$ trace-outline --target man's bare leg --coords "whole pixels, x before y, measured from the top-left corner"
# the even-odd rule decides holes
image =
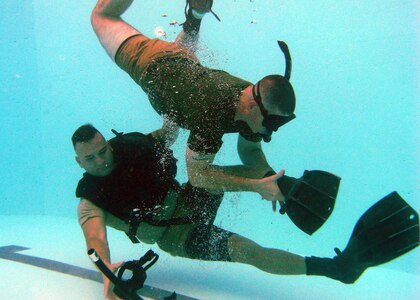
[[[139,31],[121,19],[121,15],[129,8],[133,1],[134,0],[99,0],[92,12],[91,19],[92,26],[102,45],[112,60],[115,60],[115,54],[122,43],[129,37],[140,33]]]
[[[228,240],[228,249],[230,257],[233,262],[238,262],[251,265],[256,267],[263,271],[278,275],[305,275],[324,276],[348,284],[352,284],[360,277],[367,267],[344,255],[340,254],[332,258],[325,258],[312,256],[310,257],[303,257],[289,252],[276,249],[265,248],[260,246],[254,242],[237,234],[232,234]]]
[[[306,269],[305,258],[301,256],[292,253],[277,249],[265,248],[246,238],[236,234],[230,236],[228,242],[229,254],[232,261],[251,265],[256,267],[263,271],[274,274],[281,275],[301,275],[306,274]]]

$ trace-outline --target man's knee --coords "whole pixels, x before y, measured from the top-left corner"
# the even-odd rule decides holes
[[[234,234],[229,237],[228,243],[229,253],[232,261],[239,262],[247,262],[256,260],[261,254],[262,247],[253,241],[242,236],[237,234]]]

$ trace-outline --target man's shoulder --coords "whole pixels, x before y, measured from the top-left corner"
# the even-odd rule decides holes
[[[118,161],[124,158],[135,159],[144,159],[148,157],[153,154],[156,142],[150,135],[146,135],[139,132],[132,132],[124,134],[119,134],[115,137],[109,140],[114,153],[114,158]]]
[[[80,198],[80,201],[77,207],[77,211],[79,223],[83,227],[89,219],[94,219],[92,218],[99,217],[104,218],[105,214],[104,210],[99,207],[94,203],[88,199],[84,198]]]
[[[77,198],[82,198],[86,195],[88,190],[92,189],[93,184],[92,176],[85,172],[83,175],[83,176],[79,181],[76,188],[76,192],[75,193]]]
[[[113,131],[116,135],[116,136],[109,140],[109,142],[113,147],[118,146],[130,146],[137,145],[148,146],[152,146],[153,144],[153,139],[150,135],[146,135],[142,133],[138,132],[120,133]]]
[[[228,72],[223,70],[214,69],[210,69],[213,77],[218,77],[222,80],[227,84],[239,89],[243,88],[243,89],[252,84],[252,83],[248,81],[234,75]]]

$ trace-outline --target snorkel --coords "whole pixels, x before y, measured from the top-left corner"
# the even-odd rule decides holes
[[[288,81],[290,81],[292,66],[292,62],[290,53],[287,45],[285,42],[277,40],[278,44],[284,55],[286,63],[285,71],[284,76]]]
[[[159,256],[151,250],[150,250],[142,257],[138,260],[129,261],[124,263],[120,268],[118,272],[118,276],[113,273],[102,260],[94,248],[88,249],[88,255],[91,260],[100,270],[115,286],[113,290],[116,295],[122,299],[137,300],[144,300],[137,293],[144,285],[147,276],[146,271],[158,260]],[[123,275],[126,270],[131,271],[131,279],[123,279]]]
[[[252,89],[252,92],[254,100],[258,105],[263,118],[262,124],[266,129],[268,133],[262,134],[263,142],[270,142],[272,133],[278,130],[279,128],[295,118],[295,114],[292,113],[288,116],[283,116],[279,115],[269,114],[267,110],[262,103],[262,100],[260,92],[260,87],[261,83],[264,79],[271,80],[275,80],[277,84],[282,85],[281,89],[284,89],[284,93],[291,93],[286,90],[290,90],[294,97],[293,89],[289,81],[290,80],[292,64],[291,57],[288,47],[286,43],[282,41],[277,41],[279,46],[283,53],[286,61],[286,66],[284,76],[278,75],[270,75],[265,77],[254,85]],[[277,97],[285,97],[279,95]]]

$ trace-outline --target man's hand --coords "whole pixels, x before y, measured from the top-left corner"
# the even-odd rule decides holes
[[[281,171],[274,175],[260,179],[258,183],[257,189],[256,191],[263,197],[261,198],[267,200],[272,201],[273,212],[274,211],[276,211],[276,202],[279,201],[281,205],[285,205],[285,198],[278,187],[277,180],[285,174],[285,170],[281,170]]]
[[[116,296],[113,291],[114,285],[108,278],[104,277],[104,298],[107,300],[122,300]],[[110,270],[114,273],[118,272],[117,271],[121,266],[124,262],[117,262],[119,263],[115,263],[108,266]]]

